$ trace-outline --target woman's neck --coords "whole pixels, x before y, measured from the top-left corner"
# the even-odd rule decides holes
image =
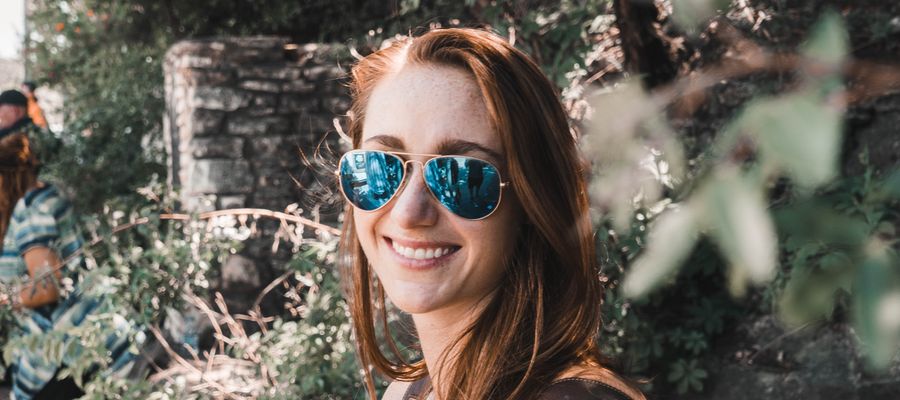
[[[459,349],[464,345],[466,338],[457,340],[482,312],[491,296],[487,296],[487,298],[471,303],[457,305],[426,313],[412,315],[416,328],[424,357],[435,392],[440,393],[447,393],[440,389],[442,381],[450,376],[454,367],[453,362]]]

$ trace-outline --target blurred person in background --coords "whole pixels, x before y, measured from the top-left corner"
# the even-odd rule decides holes
[[[83,242],[76,225],[76,219],[70,203],[51,185],[38,180],[37,171],[39,163],[26,134],[14,133],[0,138],[0,235],[3,239],[0,254],[0,281],[7,287],[16,287],[14,291],[0,294],[0,305],[13,308],[19,326],[11,328],[10,338],[66,332],[89,320],[88,316],[103,305],[101,300],[84,294],[78,284],[78,276],[83,266],[83,258],[79,255]],[[13,348],[12,360],[9,370],[12,380],[13,399],[73,399],[84,395],[71,376],[61,380],[57,375],[62,366],[73,365],[80,352],[77,347],[66,349],[59,364],[45,360],[41,349]],[[113,334],[105,343],[112,361],[103,373],[127,373],[135,357],[128,351],[129,343],[126,336]],[[115,326],[117,333],[128,327]]]
[[[46,130],[48,127],[47,123],[42,110],[38,103],[38,101],[35,93],[36,85],[33,81],[25,81],[21,86],[22,91],[28,100],[27,107],[27,113],[29,117],[35,125]]]
[[[31,152],[38,157],[38,165],[46,165],[48,161],[54,159],[57,153],[61,148],[61,140],[47,129],[37,125],[28,114],[29,100],[28,96],[16,90],[8,90],[0,93],[0,139],[15,134],[22,134],[28,139]]]
[[[8,90],[0,93],[0,139],[14,133],[22,132],[26,133],[37,128],[29,116],[27,111],[28,103],[28,98],[22,93],[16,90]]]

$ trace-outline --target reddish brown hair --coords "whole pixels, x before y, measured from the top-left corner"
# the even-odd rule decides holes
[[[17,202],[36,182],[36,172],[37,160],[32,152],[29,140],[22,132],[4,137],[0,140],[0,249],[2,249],[2,239],[5,235],[12,214],[13,208]]]
[[[359,147],[369,98],[377,82],[405,64],[436,64],[461,68],[472,75],[483,96],[492,123],[502,140],[512,187],[527,219],[498,291],[475,322],[454,342],[456,358],[450,363],[439,399],[530,399],[568,367],[577,362],[599,362],[599,353],[595,338],[600,326],[601,287],[596,266],[588,203],[578,150],[556,90],[537,65],[525,54],[490,32],[472,29],[442,29],[400,41],[361,60],[352,70],[351,88],[353,100],[348,133],[355,149]],[[380,323],[387,332],[384,292],[373,276],[369,263],[357,239],[352,213],[348,205],[341,243],[343,274],[361,361],[364,366],[369,394],[375,396],[371,367],[391,378],[404,381],[419,379],[428,373],[423,361],[412,363],[404,359],[388,333],[384,335],[393,354],[387,356],[379,346],[375,325]]]

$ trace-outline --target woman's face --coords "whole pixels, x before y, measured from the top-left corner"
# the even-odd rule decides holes
[[[354,209],[354,220],[359,241],[370,263],[392,302],[402,310],[414,314],[445,310],[467,310],[493,292],[504,273],[505,261],[512,253],[519,229],[521,211],[513,191],[507,187],[496,211],[485,219],[474,221],[459,217],[440,204],[425,186],[420,163],[410,163],[405,186],[387,205],[371,213]],[[413,153],[466,155],[490,161],[499,168],[504,180],[508,180],[505,165],[505,155],[500,136],[492,128],[484,101],[475,80],[462,69],[433,65],[406,65],[399,71],[382,79],[372,92],[367,106],[361,148]],[[403,157],[424,162],[426,158],[419,156]],[[448,253],[431,259],[426,255]]]

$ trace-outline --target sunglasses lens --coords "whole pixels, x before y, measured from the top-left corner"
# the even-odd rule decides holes
[[[501,188],[499,174],[495,167],[489,163],[477,159],[466,157],[436,157],[425,164],[424,175],[426,183],[430,189],[442,204],[455,214],[468,219],[477,219],[486,217],[495,209],[500,199]]]
[[[397,157],[380,151],[355,151],[344,154],[340,163],[340,183],[346,197],[355,207],[368,211],[376,210],[388,202],[397,191],[403,179],[403,161]]]

